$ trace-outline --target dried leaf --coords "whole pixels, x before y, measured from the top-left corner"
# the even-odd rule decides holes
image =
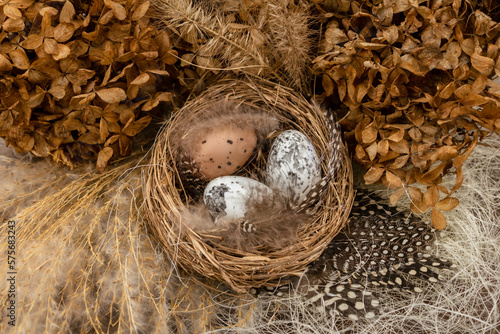
[[[495,65],[495,61],[493,59],[486,57],[480,55],[476,53],[474,53],[471,57],[471,61],[472,65],[478,72],[483,74],[487,74],[491,73]]]
[[[409,154],[410,152],[409,145],[408,141],[403,139],[398,142],[389,142],[389,145],[391,150],[400,154]]]
[[[378,153],[382,156],[384,156],[388,153],[389,149],[389,141],[386,139],[384,139],[377,143],[377,149]]]
[[[412,127],[412,128],[408,130],[408,133],[411,138],[416,142],[420,142],[422,139],[422,134],[418,128],[416,127]]]
[[[1,112],[0,113],[0,130],[8,130],[13,126],[14,122],[14,118],[12,114],[11,110],[6,110]]]
[[[452,210],[459,204],[459,200],[456,198],[450,197],[448,197],[440,201],[435,204],[435,208],[436,208],[443,211],[448,211]]]
[[[393,163],[389,165],[390,168],[395,169],[402,169],[407,163],[409,159],[409,155],[400,155],[402,156],[398,156]]]
[[[144,17],[149,9],[150,3],[149,1],[144,1],[146,2],[141,3],[134,11],[131,18],[133,21],[137,21]]]
[[[405,189],[406,188],[402,187],[397,189],[390,195],[389,200],[391,206],[395,206],[397,203],[405,193]]]
[[[57,47],[57,54],[55,55],[53,55],[54,60],[58,61],[63,59],[67,57],[71,54],[71,50],[67,45],[63,44],[58,44]]]
[[[36,49],[42,45],[44,38],[42,35],[38,34],[31,34],[27,36],[27,37],[21,44],[22,47],[29,50]]]
[[[21,140],[17,141],[17,145],[21,150],[21,151],[25,153],[30,152],[33,148],[35,144],[35,141],[33,137],[27,134],[24,134]]]
[[[400,154],[396,152],[392,151],[389,151],[385,156],[381,156],[379,159],[380,164],[381,163],[392,160],[400,156]]]
[[[376,142],[374,142],[369,146],[365,149],[365,150],[369,157],[370,161],[373,161],[376,157],[378,150],[378,146]]]
[[[14,67],[15,67],[22,70],[26,70],[28,69],[30,65],[30,61],[24,50],[20,48],[21,49],[16,49],[9,52],[9,55],[13,62]],[[1,64],[0,67],[1,69]]]
[[[160,93],[157,93],[153,99],[149,100],[145,103],[141,109],[144,111],[149,111],[156,107],[160,102],[171,101],[173,97],[172,93],[168,92],[164,92]]]
[[[135,136],[141,131],[148,125],[149,125],[152,119],[152,117],[150,116],[146,116],[141,118],[127,126],[126,125],[122,131],[122,132],[128,136],[133,137]]]
[[[393,44],[398,40],[399,32],[398,28],[396,26],[392,25],[386,29],[382,30],[382,34],[383,36],[389,44]]]
[[[0,52],[0,72],[9,72],[11,71],[13,67],[11,62],[10,62],[8,58],[7,58],[2,54]]]
[[[36,89],[34,93],[32,91],[32,94],[29,99],[29,101],[28,103],[30,108],[35,108],[40,105],[43,101],[45,97],[45,93],[46,93],[43,89],[38,86],[36,86]]]
[[[117,133],[117,134],[121,132],[121,128],[119,124],[115,121],[108,121],[107,123],[107,127],[110,132],[113,133]]]
[[[114,16],[114,14],[112,10],[110,10],[101,15],[101,16],[98,21],[99,24],[103,26],[105,26],[109,24],[110,23]]]
[[[423,195],[422,191],[418,188],[412,186],[407,188],[408,193],[412,201],[417,202],[421,202],[423,199]]]
[[[137,85],[130,85],[127,90],[127,97],[131,100],[135,99],[137,96],[139,92],[139,88],[141,88]]]
[[[101,150],[100,150],[97,158],[96,169],[100,172],[102,173],[108,164],[109,161],[113,155],[113,150],[112,148],[108,146],[109,147],[105,147]]]
[[[418,181],[422,184],[430,184],[440,176],[441,176],[444,169],[446,165],[446,162],[443,162],[438,165],[434,167],[424,174],[423,175]]]
[[[146,84],[149,80],[150,79],[150,75],[147,73],[142,73],[134,79],[130,84],[131,85],[138,85],[138,86]]]
[[[127,126],[132,122],[135,120],[135,115],[132,109],[125,105],[120,105],[119,107],[114,109],[115,112],[119,114],[119,118],[120,122],[126,126]]]
[[[401,179],[392,172],[388,170],[387,170],[385,175],[390,186],[390,188],[398,188],[403,187],[404,183]]]
[[[79,142],[91,145],[95,145],[98,143],[99,139],[99,134],[94,132],[91,132],[89,131],[80,136],[78,139]]]
[[[362,130],[361,134],[363,143],[367,144],[371,143],[376,140],[378,133],[377,128],[376,128],[374,123],[372,121],[367,127]]]
[[[105,143],[107,138],[109,137],[110,133],[108,129],[107,123],[109,123],[103,118],[101,118],[99,122],[99,139],[98,143],[101,144]]]
[[[428,188],[424,195],[424,199],[425,203],[431,207],[434,207],[438,201],[439,199],[439,191],[437,187],[438,186],[432,186]]]
[[[475,22],[474,33],[479,36],[487,34],[489,31],[495,24],[491,18],[479,10],[476,10],[474,14],[475,16]]]
[[[7,3],[4,7],[3,5],[3,13],[4,13],[6,17],[14,19],[20,19],[22,18],[22,14],[21,12],[16,6],[8,4],[8,1]]]
[[[71,23],[72,20],[76,13],[75,9],[73,5],[70,1],[66,1],[63,6],[60,14],[59,21],[62,23]]]
[[[438,159],[441,161],[448,161],[454,158],[458,155],[458,151],[455,147],[449,146],[444,146],[438,149]]]
[[[113,1],[108,1],[110,2],[113,14],[117,19],[121,21],[126,19],[127,15],[127,11],[126,10],[122,5],[118,3]]]
[[[128,136],[122,135],[120,135],[118,140],[119,144],[120,153],[122,156],[126,156],[130,154],[131,152],[131,140]]]
[[[99,97],[105,102],[110,104],[117,103],[121,102],[127,98],[127,96],[124,90],[120,88],[116,87],[112,88],[108,88],[102,89],[96,92]]]
[[[405,129],[402,128],[398,130],[393,132],[392,133],[387,139],[394,142],[398,142],[402,140],[404,136],[405,132]]]
[[[44,39],[43,45],[44,49],[45,52],[50,55],[55,55],[59,53],[59,50],[57,42],[53,39],[47,38],[49,39]]]
[[[427,204],[423,199],[423,194],[421,190],[417,188],[413,187],[408,187],[408,192],[410,196],[411,200],[410,208],[412,212],[417,213],[415,214],[420,214],[424,213],[428,211],[429,207]]]
[[[63,122],[63,126],[68,130],[71,131],[76,130],[82,133],[86,132],[86,129],[83,123],[79,120],[75,118],[69,118]]]
[[[332,25],[330,26],[329,26],[325,32],[325,40],[327,44],[326,51],[327,51],[336,45],[347,41],[349,40],[345,33],[340,29]]]
[[[438,230],[442,230],[447,227],[447,222],[445,217],[440,211],[435,208],[433,208],[431,212],[431,218],[434,228]]]
[[[326,74],[325,73],[322,77],[322,84],[323,88],[325,91],[326,96],[329,96],[333,94],[334,90],[334,85],[332,79]]]
[[[3,29],[5,32],[14,33],[22,31],[25,29],[25,25],[23,19],[19,18],[15,19],[13,18],[9,18],[2,24]]]
[[[33,137],[34,141],[34,145],[31,151],[35,156],[40,157],[45,157],[49,156],[50,152],[50,148],[45,138],[39,134],[35,132]]]
[[[67,23],[61,23],[55,27],[54,32],[54,38],[57,42],[62,43],[67,41],[72,37],[74,32],[75,32],[75,28],[73,24]]]
[[[386,169],[382,168],[373,166],[365,173],[364,178],[366,184],[373,184],[377,182],[382,176],[385,170]]]
[[[412,73],[418,76],[425,76],[428,70],[427,69],[423,63],[418,59],[411,55],[408,54],[401,57],[400,68],[407,70]]]
[[[178,53],[176,50],[169,50],[161,59],[165,64],[169,65],[173,65],[179,60]]]
[[[85,107],[89,105],[92,100],[94,99],[96,94],[93,92],[89,93],[73,96],[70,102],[70,107],[74,110],[81,110]]]
[[[62,76],[52,81],[51,86],[49,90],[49,93],[53,95],[56,99],[63,99],[66,94],[66,89],[68,88],[69,82],[66,77]]]

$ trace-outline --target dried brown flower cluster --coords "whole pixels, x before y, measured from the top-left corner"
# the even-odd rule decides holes
[[[103,170],[110,159],[130,154],[133,138],[150,123],[152,111],[162,101],[171,101],[173,97],[167,88],[172,85],[169,77],[177,72],[172,65],[177,61],[176,54],[172,49],[168,33],[155,30],[146,14],[150,6],[149,1],[134,0],[72,1],[0,0],[0,137],[20,152],[30,152],[39,157],[51,156],[53,160],[73,167],[75,161],[89,160],[98,156],[97,169]]]
[[[314,61],[314,72],[321,76],[324,92],[321,98],[335,102],[349,110],[342,122],[347,138],[353,145],[355,158],[367,171],[364,177],[366,184],[381,183],[394,190],[390,200],[393,205],[406,193],[411,197],[411,210],[418,213],[430,211],[433,223],[437,229],[442,229],[447,225],[442,211],[452,210],[460,202],[451,195],[461,186],[463,178],[462,165],[480,138],[492,132],[500,132],[500,84],[492,80],[500,74],[500,25],[497,5],[489,0],[475,3],[459,0],[321,0],[317,2],[325,28],[320,44],[320,54]],[[443,175],[456,175],[455,185],[449,190],[442,185]]]

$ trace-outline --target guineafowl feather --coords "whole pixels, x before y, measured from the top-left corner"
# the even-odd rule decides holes
[[[423,220],[405,211],[399,211],[383,203],[382,199],[373,194],[368,195],[358,190],[351,214],[349,223],[339,235],[335,237],[317,261],[312,264],[300,279],[288,286],[275,289],[264,289],[253,291],[259,294],[263,292],[277,294],[283,294],[294,285],[297,292],[303,293],[307,301],[318,310],[323,310],[333,314],[340,314],[352,320],[375,317],[379,313],[380,303],[377,296],[385,291],[396,289],[420,292],[423,285],[438,282],[441,278],[439,271],[452,268],[452,264],[431,254],[435,233],[434,229]]]

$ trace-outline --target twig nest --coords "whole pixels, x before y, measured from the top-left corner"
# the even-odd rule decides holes
[[[226,283],[239,293],[260,286],[273,287],[283,283],[291,276],[300,275],[310,263],[316,260],[347,221],[353,200],[353,180],[350,160],[342,143],[340,133],[334,122],[324,114],[320,107],[310,103],[295,91],[263,81],[259,82],[227,81],[210,88],[201,95],[186,103],[162,129],[154,146],[145,182],[145,213],[150,230],[171,257],[184,269]],[[253,179],[248,186],[234,183],[222,193],[235,197],[235,205],[228,209],[227,197],[215,196],[223,185],[220,179],[228,180],[228,176],[223,176],[206,189],[208,209],[200,198],[192,197],[188,184],[203,184],[203,191],[208,182],[201,164],[199,145],[211,135],[213,129],[224,129],[228,126],[239,131],[254,130],[256,140],[252,156],[229,178],[244,177]],[[301,181],[290,185],[298,187],[296,193],[304,194],[304,202],[293,206],[286,197],[274,192],[270,199],[265,199],[270,191],[251,186],[255,182],[266,182],[267,165],[272,143],[279,133],[288,130],[295,130],[306,136],[297,141],[307,154],[302,160],[292,144],[286,148],[295,155],[299,164],[286,172],[299,174]],[[276,151],[276,161],[287,158]],[[228,221],[218,221],[224,214]],[[212,215],[219,217],[216,225]],[[285,145],[279,139],[275,145]],[[227,140],[228,134],[219,137]],[[308,164],[311,160],[318,166]],[[283,180],[277,175],[275,180]]]

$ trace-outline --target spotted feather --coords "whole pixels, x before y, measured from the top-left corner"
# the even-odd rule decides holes
[[[204,190],[208,182],[201,174],[196,166],[196,163],[187,157],[182,157],[178,163],[177,168],[184,190],[188,196],[196,202],[202,198]]]
[[[306,201],[301,202],[300,205],[294,206],[291,209],[301,212],[305,211],[310,214],[312,214],[318,209],[320,205],[313,205],[315,204],[319,204],[320,199],[324,197],[325,193],[339,168],[342,161],[343,148],[342,143],[342,133],[339,125],[335,120],[333,115],[323,111],[323,115],[328,129],[330,133],[331,141],[327,153],[329,157],[327,164],[327,172],[317,184],[309,190],[306,196]]]
[[[368,319],[377,316],[380,311],[378,294],[394,289],[421,292],[423,286],[437,282],[442,279],[440,273],[453,267],[451,262],[438,258],[431,253],[435,232],[429,224],[405,211],[399,211],[384,204],[382,200],[373,194],[367,195],[357,192],[349,224],[329,245],[317,261],[313,262],[301,278],[289,286],[303,292],[306,300],[317,309],[333,314],[340,314],[351,320]],[[285,289],[281,287],[278,291],[283,294]]]

